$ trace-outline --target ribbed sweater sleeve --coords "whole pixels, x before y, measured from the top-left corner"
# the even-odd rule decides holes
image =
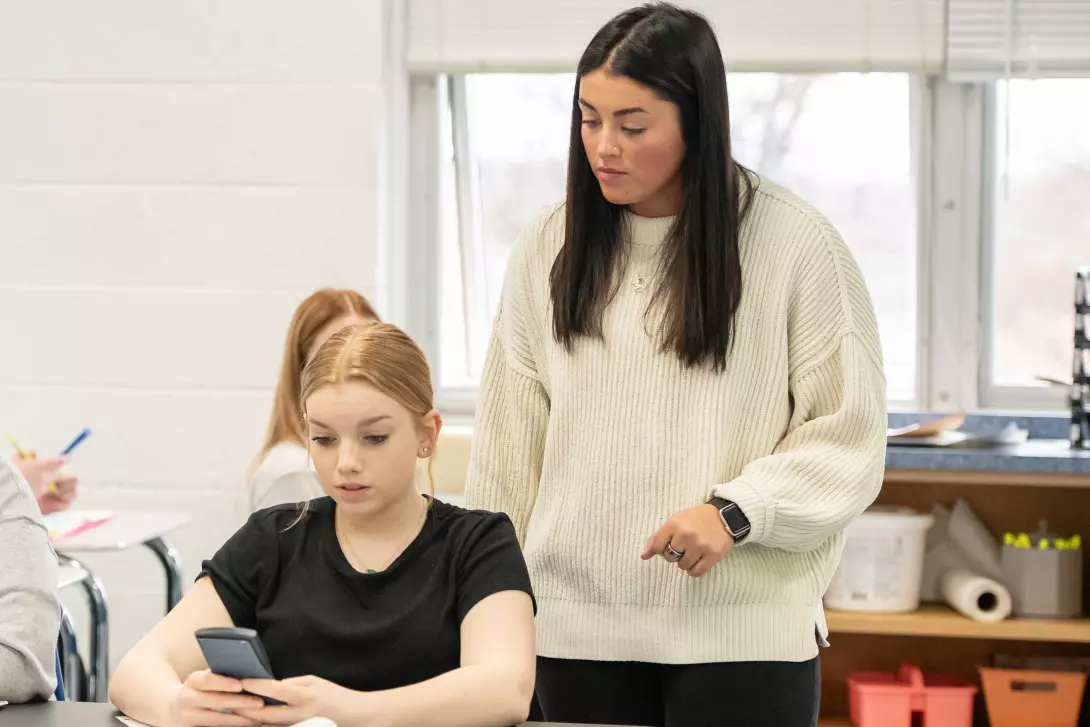
[[[752,530],[744,543],[756,543],[791,551],[806,551],[819,547],[831,536],[844,528],[874,500],[881,486],[885,448],[885,402],[872,394],[884,386],[882,371],[860,342],[856,332],[844,332],[836,349],[797,380],[792,387],[795,407],[789,432],[773,453],[750,462],[736,479],[714,488],[715,495],[734,501],[750,521]]]
[[[798,235],[811,238],[796,266],[787,316],[789,388],[794,409],[785,435],[772,453],[747,463],[737,478],[713,488],[714,495],[734,501],[751,522],[751,532],[744,542],[792,551],[810,551],[844,528],[875,500],[881,486],[884,468],[886,418],[885,383],[877,325],[862,274],[837,231],[822,218],[809,219]],[[753,425],[760,428],[765,421],[757,417]]]
[[[534,321],[531,291],[536,282],[531,278],[528,259],[540,241],[543,226],[555,210],[543,212],[517,239],[510,259],[481,380],[466,488],[467,507],[507,513],[512,520],[520,543],[524,542],[540,479],[545,438],[549,415],[549,399],[543,378],[537,367],[534,352],[540,350],[539,325]]]

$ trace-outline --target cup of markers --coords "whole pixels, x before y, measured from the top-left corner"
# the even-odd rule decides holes
[[[1005,533],[1001,561],[1004,580],[1012,596],[1014,615],[1021,617],[1051,619],[1078,618],[1082,616],[1082,592],[1083,559],[1080,534],[1062,537],[1049,531],[1046,523],[1042,522],[1036,533]]]

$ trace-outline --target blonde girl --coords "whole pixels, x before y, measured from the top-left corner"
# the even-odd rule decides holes
[[[301,378],[302,423],[324,496],[300,506],[286,504],[259,511],[205,564],[197,582],[179,605],[122,660],[111,682],[110,700],[131,717],[154,727],[248,727],[259,724],[292,724],[313,717],[327,717],[342,727],[441,724],[451,727],[498,727],[523,722],[528,715],[535,675],[531,585],[512,524],[506,515],[464,510],[420,494],[413,483],[418,459],[431,457],[442,422],[433,405],[430,371],[421,350],[392,324],[372,324],[348,327],[333,335],[312,357]],[[232,626],[255,629],[265,646],[276,680],[239,681],[210,673],[193,634],[199,628]],[[256,695],[271,697],[286,704],[266,707]]]

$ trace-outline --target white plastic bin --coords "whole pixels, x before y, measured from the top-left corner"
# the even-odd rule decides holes
[[[830,609],[876,612],[911,612],[919,607],[926,534],[933,521],[932,516],[919,514],[908,508],[872,507],[865,512],[848,528],[845,546],[841,561],[824,598],[824,605]]]

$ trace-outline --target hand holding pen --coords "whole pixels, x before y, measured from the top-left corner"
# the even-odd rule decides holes
[[[12,458],[12,463],[18,468],[30,485],[43,514],[48,514],[67,509],[78,495],[79,479],[65,468],[68,462],[68,455],[90,434],[90,430],[84,429],[59,455],[41,459],[37,458],[34,452],[24,448],[9,434],[7,438],[16,451],[16,456]]]

